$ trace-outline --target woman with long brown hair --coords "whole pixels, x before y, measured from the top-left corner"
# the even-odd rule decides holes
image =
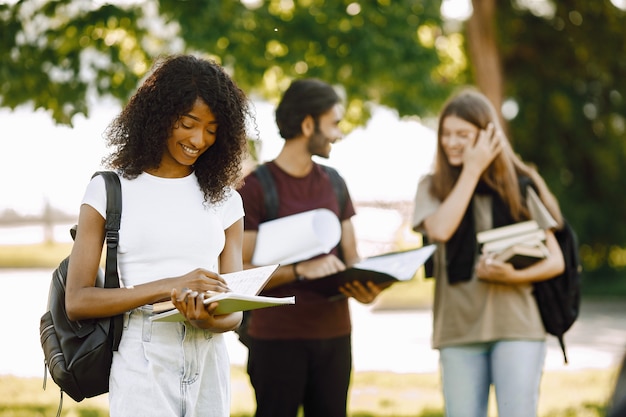
[[[502,130],[495,110],[484,95],[472,89],[467,89],[455,95],[446,103],[439,118],[437,154],[433,171],[420,180],[415,200],[413,228],[439,247],[433,257],[436,282],[434,306],[433,347],[439,349],[443,392],[447,416],[486,417],[490,385],[495,387],[499,417],[531,417],[536,415],[539,385],[546,353],[545,332],[532,291],[532,282],[549,279],[564,269],[563,256],[551,229],[560,227],[562,219],[558,203],[539,174],[516,155]],[[546,233],[545,245],[550,253],[546,258],[526,268],[519,269],[481,253],[475,236],[478,232],[523,221],[534,219]]]

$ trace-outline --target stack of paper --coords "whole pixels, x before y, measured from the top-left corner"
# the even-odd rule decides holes
[[[530,220],[477,233],[477,242],[482,245],[482,252],[488,254],[492,254],[494,259],[500,261],[510,263],[517,269],[525,268],[547,257],[549,253],[545,245],[545,231],[539,227],[536,221]]]
[[[339,242],[341,235],[341,228],[339,220],[335,214],[327,209],[316,209],[266,222],[260,224],[257,236],[255,249],[252,259],[252,265],[264,265],[278,263],[283,265],[309,259],[317,255],[329,253]]]

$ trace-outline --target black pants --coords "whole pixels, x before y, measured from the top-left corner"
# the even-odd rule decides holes
[[[349,335],[339,338],[320,340],[262,340],[252,338],[249,348],[248,373],[255,392],[257,407],[255,417],[296,417],[302,404],[305,417],[346,417],[347,396],[352,366],[351,337]]]

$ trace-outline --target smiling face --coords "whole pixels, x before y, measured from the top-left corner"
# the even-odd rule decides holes
[[[440,135],[441,147],[450,165],[457,167],[463,165],[463,157],[465,149],[469,146],[473,146],[476,140],[479,130],[476,126],[456,116],[451,115],[444,118],[442,123]]]
[[[337,104],[328,111],[319,116],[314,132],[309,138],[308,147],[309,153],[312,155],[328,158],[331,150],[332,144],[341,138],[342,134],[339,125],[343,115],[343,111],[341,105]]]
[[[192,167],[199,157],[215,143],[218,126],[216,119],[210,108],[201,99],[197,99],[190,111],[183,115],[175,122],[171,133],[168,139],[166,148],[158,170],[159,174],[169,177],[182,177],[188,175],[192,172]]]

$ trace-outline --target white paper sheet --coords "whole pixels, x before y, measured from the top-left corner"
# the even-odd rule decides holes
[[[289,264],[308,259],[314,256],[327,253],[339,242],[341,235],[341,228],[339,220],[335,214],[327,209],[317,209],[277,219],[260,224],[254,254],[252,260],[253,265],[282,264]]]

